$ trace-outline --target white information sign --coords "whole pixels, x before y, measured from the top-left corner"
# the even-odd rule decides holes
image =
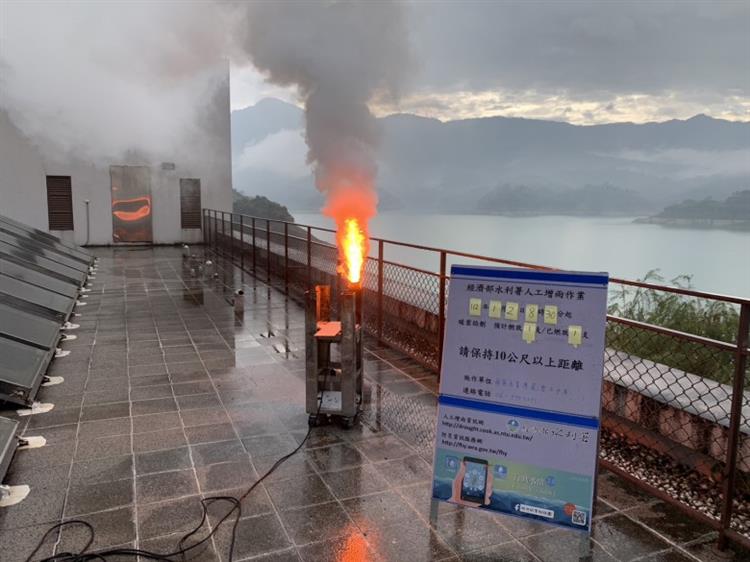
[[[433,498],[589,531],[594,498],[605,335],[608,274],[602,273],[552,272],[518,269],[452,266],[444,342],[434,466]]]

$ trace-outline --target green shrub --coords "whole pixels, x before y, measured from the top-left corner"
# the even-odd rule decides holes
[[[286,207],[270,200],[263,196],[259,196],[249,197],[233,189],[233,212],[240,214],[288,222],[294,222],[294,219]]]
[[[622,285],[614,291],[610,291],[609,314],[707,338],[732,343],[736,341],[739,322],[739,311],[737,305],[708,299],[702,299],[668,292]],[[683,339],[609,321],[607,331],[608,346],[633,355],[727,384],[731,384],[734,372],[733,353]],[[685,289],[691,289],[691,276],[683,275],[671,280],[671,285]],[[665,284],[657,270],[651,270],[641,281],[658,284]]]

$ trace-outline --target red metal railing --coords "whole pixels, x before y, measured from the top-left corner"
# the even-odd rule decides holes
[[[729,538],[750,548],[750,394],[747,389],[750,322],[750,299],[611,277],[609,283],[660,294],[671,294],[683,300],[694,299],[738,308],[736,334],[729,342],[638,320],[608,314],[607,345],[604,375],[602,465],[719,531],[718,547],[725,550]],[[450,287],[448,261],[461,258],[499,265],[547,270],[556,268],[373,237],[374,255],[368,258],[363,278],[366,329],[373,335],[439,373],[441,359],[447,295]],[[323,239],[335,234],[335,230],[203,209],[203,242],[269,283],[274,279],[283,281],[284,289],[294,296],[315,283],[338,284],[336,247]],[[436,256],[437,272],[386,259],[389,247],[424,251]],[[683,489],[696,483],[708,506],[699,508],[683,492],[676,494],[663,481],[664,472]],[[654,462],[633,468],[632,461],[643,449]],[[742,496],[741,506],[734,500]]]

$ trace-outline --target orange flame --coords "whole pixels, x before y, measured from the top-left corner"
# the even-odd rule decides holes
[[[339,261],[338,272],[348,280],[351,285],[362,285],[363,271],[369,251],[369,238],[367,229],[368,221],[376,213],[377,197],[371,185],[366,182],[358,183],[353,182],[347,185],[338,184],[335,189],[329,190],[327,206],[322,211],[335,220],[337,225],[337,242],[339,254]]]
[[[343,222],[343,229],[339,228],[337,235],[338,243],[342,259],[338,269],[339,273],[345,276],[351,284],[356,285],[360,283],[365,259],[367,252],[367,237],[362,227],[356,218],[346,218]]]

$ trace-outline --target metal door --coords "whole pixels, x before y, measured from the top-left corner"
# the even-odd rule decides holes
[[[152,201],[149,168],[144,166],[110,166],[112,203],[113,241],[117,243],[147,243],[153,241],[152,226]]]

